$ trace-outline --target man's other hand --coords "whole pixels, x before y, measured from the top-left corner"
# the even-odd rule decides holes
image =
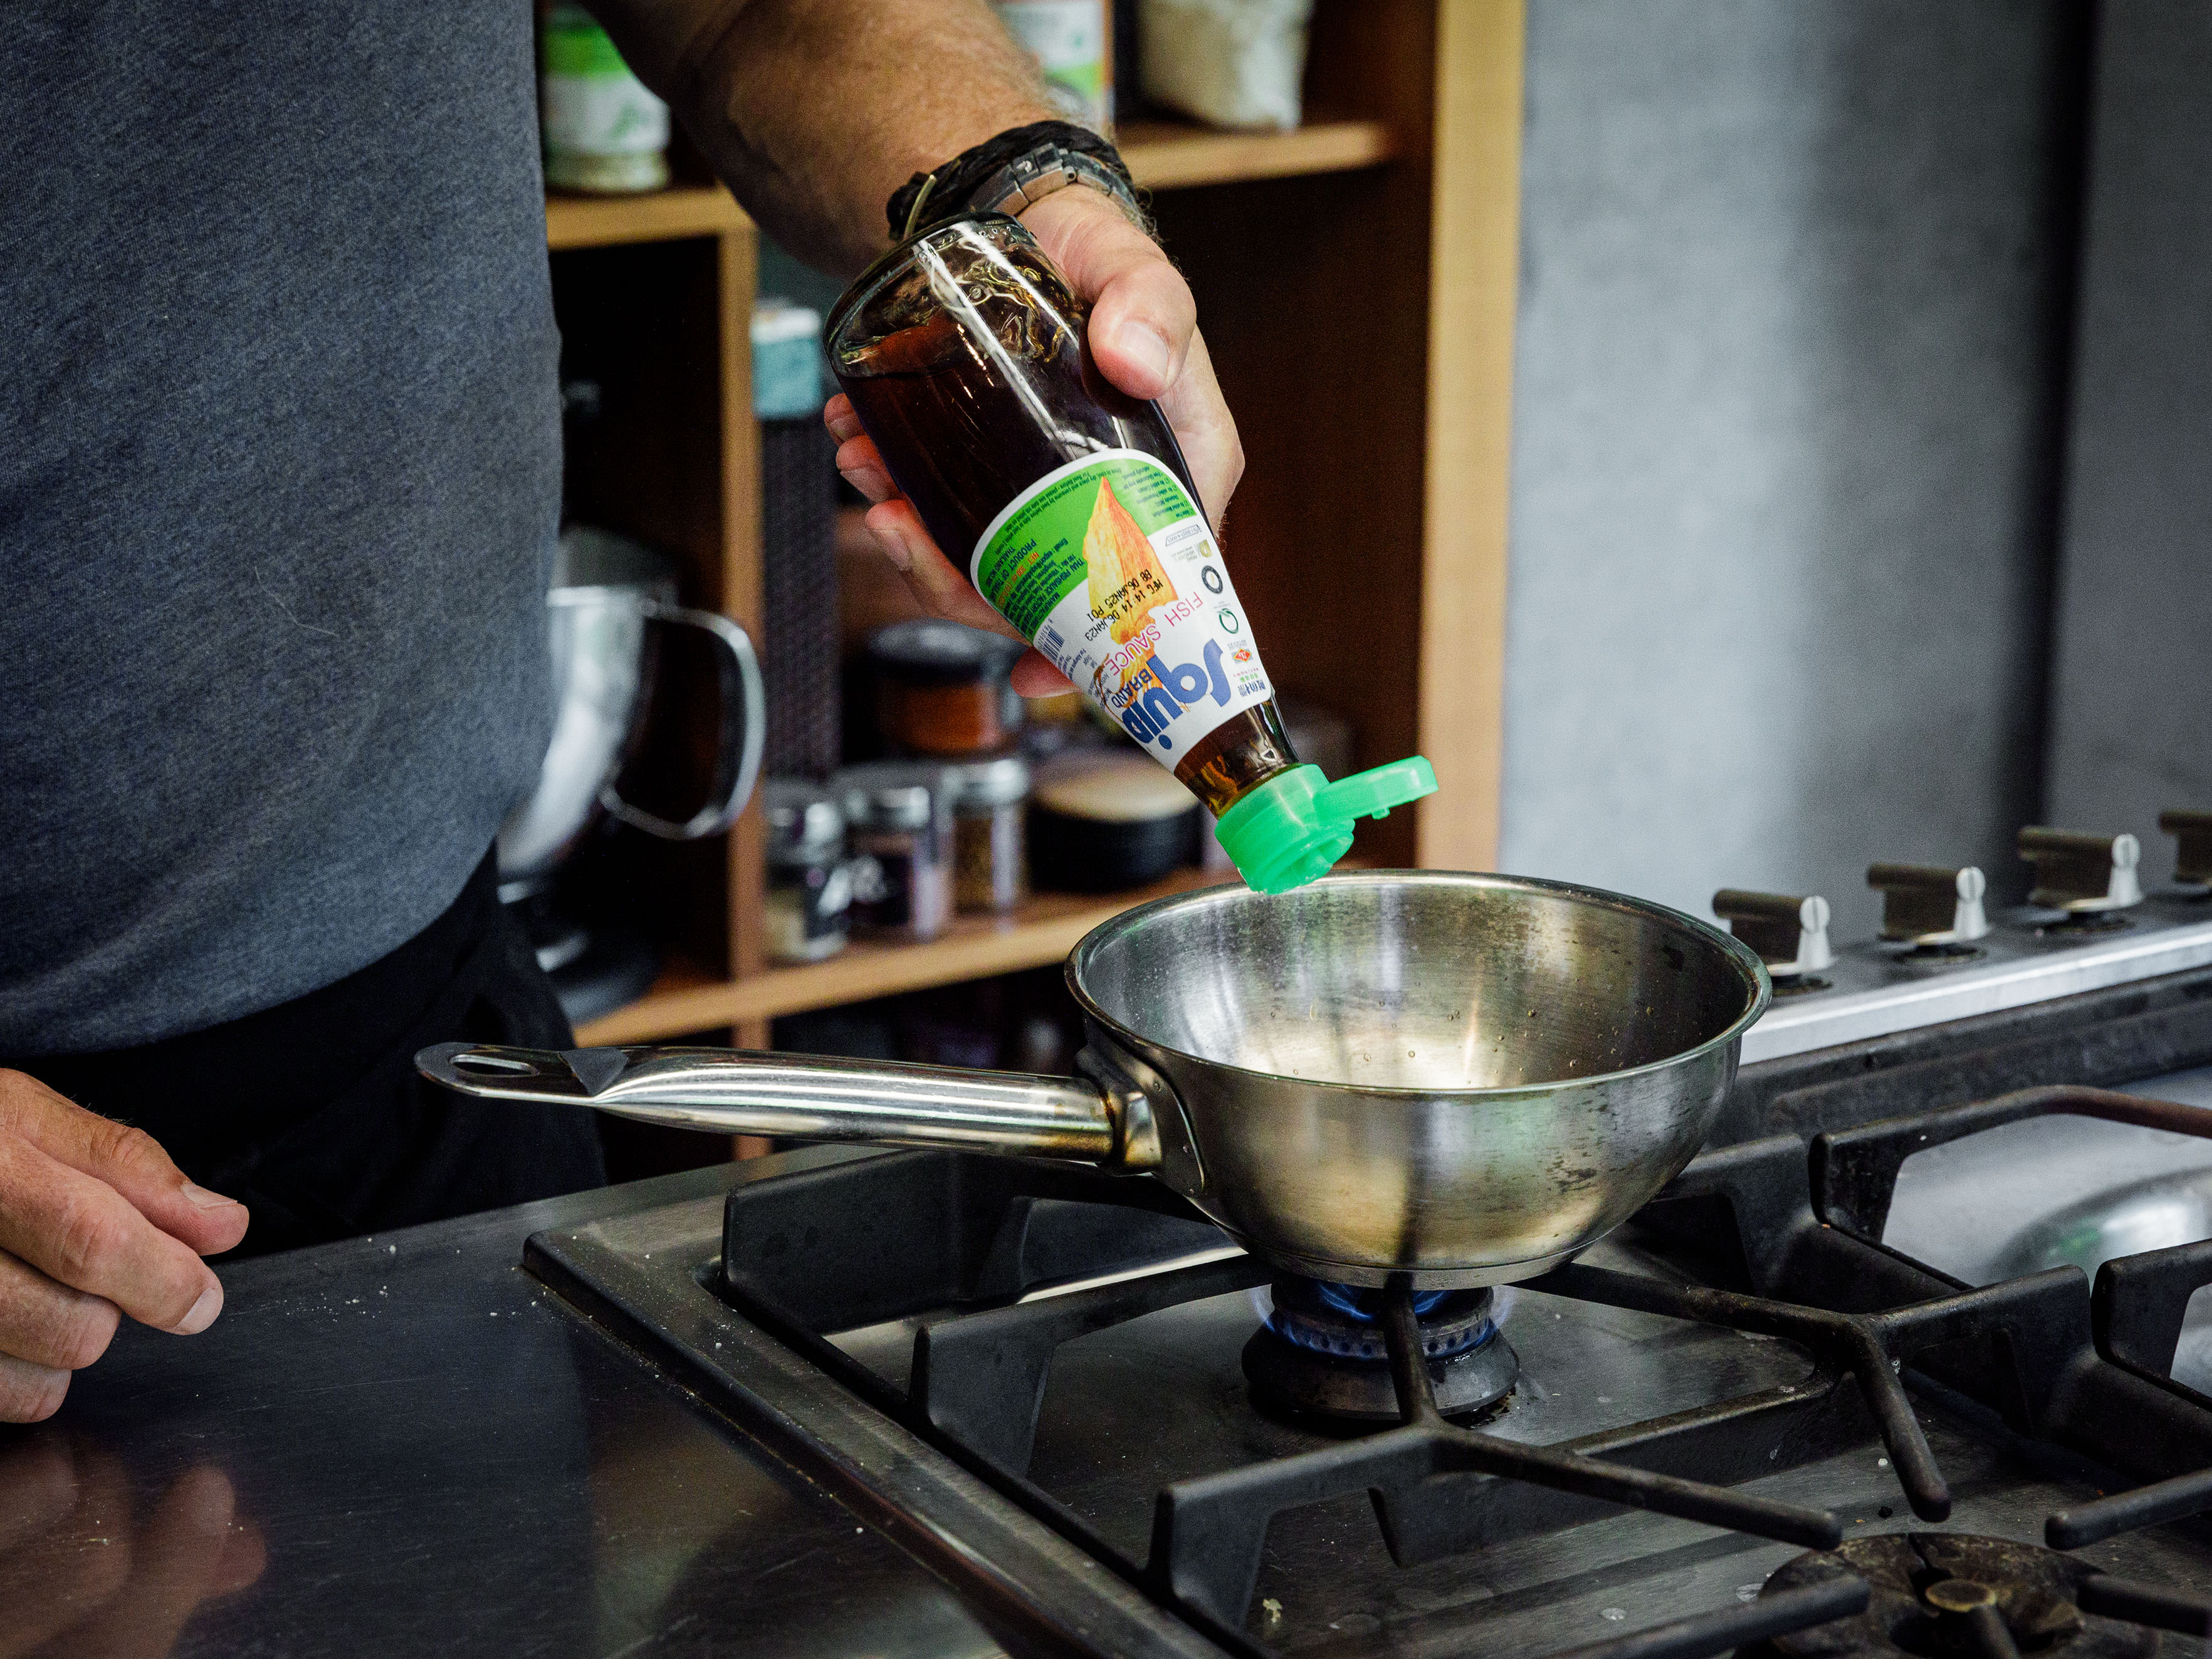
[[[1091,307],[1087,335],[1093,359],[1112,384],[1133,397],[1158,402],[1171,424],[1216,532],[1244,465],[1242,447],[1196,325],[1194,302],[1186,283],[1157,245],[1101,192],[1073,185],[1044,198],[1021,214],[1022,221]],[[824,421],[840,444],[836,462],[843,476],[872,503],[865,520],[869,531],[929,613],[1011,635],[1015,632],[968,582],[963,568],[970,549],[953,550],[959,564],[936,546],[912,506],[898,494],[872,440],[866,436],[849,399],[841,395],[829,400]],[[1071,690],[1070,683],[1033,649],[1014,666],[1014,688],[1026,696]]]
[[[150,1136],[82,1109],[26,1074],[0,1069],[0,1421],[29,1422],[47,1418],[60,1406],[72,1374],[104,1353],[123,1315],[162,1330],[190,1335],[207,1328],[222,1310],[223,1293],[216,1275],[199,1257],[233,1249],[247,1231],[247,1212],[235,1201],[191,1184]]]

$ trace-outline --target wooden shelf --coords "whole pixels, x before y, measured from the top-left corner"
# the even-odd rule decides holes
[[[554,251],[718,235],[744,228],[750,222],[726,188],[714,184],[679,185],[647,194],[612,197],[548,195],[546,204],[549,247]]]
[[[1381,121],[1322,121],[1285,132],[1241,133],[1164,121],[1129,122],[1118,130],[1118,141],[1139,185],[1152,191],[1237,181],[1351,170],[1385,162],[1393,155],[1389,130]],[[643,195],[610,197],[549,195],[547,201],[548,243],[554,251],[716,235],[744,228],[750,221],[726,189],[719,185],[686,185]]]
[[[1145,888],[1109,895],[1041,894],[1008,917],[959,917],[940,938],[919,945],[857,941],[837,955],[818,963],[775,968],[736,981],[717,980],[695,965],[674,964],[641,1000],[586,1024],[577,1033],[580,1044],[599,1046],[660,1041],[675,1036],[1056,963],[1095,926],[1148,899],[1220,884],[1234,878],[1193,868]]]
[[[1197,185],[1352,170],[1377,165],[1392,158],[1394,151],[1390,130],[1383,122],[1367,120],[1316,121],[1291,131],[1274,132],[1232,132],[1178,123],[1147,120],[1126,123],[1116,128],[1115,140],[1139,185],[1155,191]]]

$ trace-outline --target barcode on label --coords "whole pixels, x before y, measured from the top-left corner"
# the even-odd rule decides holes
[[[1054,624],[1048,622],[1043,625],[1036,637],[1036,643],[1039,650],[1048,658],[1056,658],[1066,651],[1066,641]]]

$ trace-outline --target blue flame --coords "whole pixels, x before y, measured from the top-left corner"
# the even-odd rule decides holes
[[[1324,1281],[1316,1281],[1321,1299],[1328,1306],[1362,1324],[1372,1324],[1377,1316],[1376,1313],[1361,1305],[1358,1298],[1376,1293],[1356,1287]],[[1413,1297],[1413,1308],[1417,1317],[1427,1316],[1449,1293],[1445,1289],[1416,1291]]]

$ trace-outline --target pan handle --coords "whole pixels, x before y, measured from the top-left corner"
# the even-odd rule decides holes
[[[551,1104],[586,1104],[618,1115],[682,1127],[823,1141],[854,1141],[1066,1159],[1133,1171],[1158,1168],[1162,1161],[1159,1137],[1143,1093],[1082,1079],[710,1048],[632,1047],[554,1051],[449,1042],[424,1048],[416,1057],[422,1075],[459,1093],[489,1100]]]

